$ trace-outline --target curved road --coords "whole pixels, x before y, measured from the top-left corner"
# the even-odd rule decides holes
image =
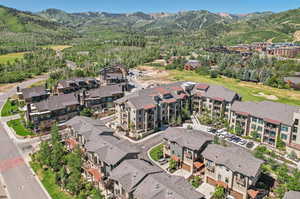
[[[0,175],[5,184],[7,188],[9,198],[14,199],[50,199],[47,193],[33,174],[31,168],[28,166],[23,158],[23,155],[17,143],[9,135],[2,125],[0,127]],[[0,107],[2,107],[8,97],[14,95],[16,91],[16,86],[8,91],[0,94]],[[22,88],[27,87],[36,82],[46,79],[48,77],[45,75],[37,78],[25,81],[18,85]]]

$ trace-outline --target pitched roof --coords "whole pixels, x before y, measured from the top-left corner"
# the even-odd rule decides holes
[[[21,91],[23,95],[24,99],[33,98],[31,97],[36,97],[44,95],[48,94],[47,93],[44,87],[40,86],[36,86],[38,87],[26,88],[22,89]]]
[[[111,135],[100,134],[98,133],[96,134],[92,134],[86,144],[86,147],[87,151],[96,153],[98,155],[99,159],[107,163],[107,164],[114,165],[117,163],[129,154],[133,153],[137,154],[141,151],[139,149],[126,140],[120,139]]]
[[[126,160],[124,161],[117,167],[111,172],[110,178],[119,182],[122,186],[127,192],[131,192],[147,175],[153,173],[162,172],[162,170],[157,167],[154,166],[143,160],[136,159],[132,159],[130,160]]]
[[[152,174],[146,177],[143,181],[136,189],[133,193],[136,198],[149,199],[200,199],[204,198],[204,195],[194,189],[183,177],[175,176],[164,173],[158,173],[156,174]]]
[[[38,111],[50,111],[62,109],[68,107],[66,106],[75,105],[79,105],[79,103],[77,97],[73,94],[66,94],[62,95],[56,96],[51,96],[47,99],[43,101],[35,103],[33,104],[37,107]]]
[[[165,132],[163,137],[168,140],[174,142],[175,142],[181,146],[189,148],[193,150],[198,150],[206,143],[213,140],[212,136],[204,132],[200,131],[187,129],[181,128],[175,128],[169,127]]]
[[[118,85],[101,86],[101,87],[94,89],[88,91],[88,97],[91,98],[96,98],[109,97],[118,94],[122,94],[123,92],[122,87],[123,86],[118,84]]]
[[[223,165],[233,171],[238,172],[244,175],[251,177],[255,177],[259,171],[263,161],[259,159],[254,157],[251,153],[240,147],[233,146],[231,147],[225,147],[220,145],[212,144],[208,145],[206,149],[202,152],[203,157],[206,159],[213,161],[217,164]]]
[[[201,96],[217,100],[221,100],[222,101],[224,100],[228,102],[232,102],[236,96],[237,94],[237,93],[229,89],[222,86],[211,84],[204,84],[200,83],[195,85],[192,91],[193,94],[196,94],[201,93]]]
[[[289,191],[287,192],[286,192],[283,199],[299,199],[300,197],[300,192],[294,191]]]
[[[293,113],[298,112],[300,111],[300,107],[270,101],[256,102],[243,102],[235,101],[231,107],[231,111],[238,112],[242,112],[247,113],[255,117],[259,118],[264,119],[271,122],[272,121],[276,123],[280,123],[288,125],[292,125],[293,123]]]

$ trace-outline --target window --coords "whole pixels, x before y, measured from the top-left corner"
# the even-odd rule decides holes
[[[287,140],[287,135],[285,134],[281,134],[281,139],[286,140]]]
[[[262,127],[260,126],[258,126],[257,129],[257,131],[262,131]]]
[[[222,177],[219,173],[218,177],[218,181],[221,181],[222,179]]]
[[[292,139],[294,142],[297,138],[297,136],[295,135],[294,136],[293,134]]]
[[[254,124],[252,124],[251,127],[254,131],[256,129],[256,125]]]
[[[284,125],[281,125],[281,131],[288,132],[288,126]]]
[[[227,177],[225,179],[225,181],[228,185],[229,181],[229,178]]]
[[[295,120],[294,124],[297,125],[299,124],[299,119],[295,119]]]
[[[261,119],[259,119],[258,122],[259,124],[263,124],[263,120]]]
[[[252,119],[253,120],[251,121],[256,123],[257,122],[257,118],[253,117]]]

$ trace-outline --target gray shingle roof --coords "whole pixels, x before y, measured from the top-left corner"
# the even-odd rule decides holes
[[[193,150],[198,150],[206,143],[213,140],[212,136],[204,132],[195,130],[190,130],[182,128],[172,128],[170,127],[165,131],[164,138],[170,141],[175,142],[181,146],[186,147]]]
[[[222,86],[211,84],[206,84],[208,86],[207,90],[201,95],[208,98],[221,98],[228,102],[232,102],[237,95],[237,93],[229,89]],[[200,91],[197,90],[197,86],[195,86],[192,92],[192,93],[196,93]],[[202,85],[206,85],[204,84],[202,84]]]
[[[151,165],[147,162],[143,160],[135,159],[130,159],[132,160],[127,160],[123,161],[120,165],[111,172],[110,178],[119,182],[122,186],[127,192],[131,192],[147,175],[153,173],[162,172],[162,170],[161,170],[156,167]]]
[[[154,98],[154,96],[160,96],[160,97],[164,94],[170,94],[170,98],[174,99],[178,99],[180,95],[178,93],[179,90],[184,91],[182,87],[183,82],[177,82],[175,83],[167,84],[156,87],[140,90],[134,93],[116,101],[116,103],[123,103],[127,101],[128,101],[128,106],[133,107],[131,108],[141,109],[146,106],[149,105],[153,105],[157,104],[157,102]]]
[[[274,102],[269,101],[257,102],[243,102],[235,101],[232,106],[231,109],[232,111],[241,112],[247,113],[255,117],[257,117],[263,119],[270,119],[278,121],[281,123],[288,125],[292,125],[293,123],[293,114],[294,112],[298,112],[300,111],[300,107]]]
[[[107,164],[114,165],[124,158],[129,154],[137,154],[140,152],[138,148],[131,144],[129,141],[121,139],[118,138],[110,135],[104,135],[97,133],[99,134],[92,134],[90,137],[89,141],[87,142],[85,148],[86,146],[87,151],[96,153],[99,157],[99,159],[107,163]]]
[[[62,109],[72,105],[79,105],[79,103],[77,97],[73,94],[66,94],[62,95],[56,96],[51,96],[47,99],[43,101],[36,103],[33,104],[37,107],[38,111],[45,111],[49,110],[50,111]]]
[[[96,120],[91,118],[80,116],[76,116],[65,123],[66,125],[71,127],[79,134],[85,137],[85,139],[90,140],[90,136],[102,134],[113,134],[114,130],[107,127],[105,125],[101,120]]]
[[[206,159],[213,161],[217,164],[223,165],[235,172],[238,172],[249,177],[255,177],[259,171],[263,161],[254,157],[251,153],[240,147],[234,147],[236,146],[229,147],[225,147],[220,145],[213,144],[209,145],[208,145],[206,149],[202,152],[203,157]]]
[[[152,174],[146,177],[143,181],[136,189],[133,193],[136,198],[149,199],[200,199],[204,199],[204,195],[198,192],[182,177],[176,176],[172,176],[165,173],[160,173],[156,174]]]
[[[286,191],[284,198],[282,199],[300,199],[300,192],[294,191],[288,191],[287,193]]]
[[[23,94],[24,99],[28,99],[34,97],[42,96],[47,94],[47,93],[44,87],[40,86],[37,87],[27,88],[22,89],[21,91]]]
[[[89,90],[88,93],[88,97],[91,98],[99,98],[112,96],[118,94],[123,94],[122,85],[117,84],[119,85],[115,85],[103,86],[96,89]]]

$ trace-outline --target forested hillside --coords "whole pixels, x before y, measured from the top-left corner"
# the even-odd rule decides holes
[[[3,54],[11,52],[16,52],[33,50],[37,46],[41,45],[57,43],[61,43],[66,40],[71,39],[74,35],[72,30],[58,23],[52,22],[46,19],[34,14],[27,12],[20,11],[2,6],[0,6],[0,54]]]

